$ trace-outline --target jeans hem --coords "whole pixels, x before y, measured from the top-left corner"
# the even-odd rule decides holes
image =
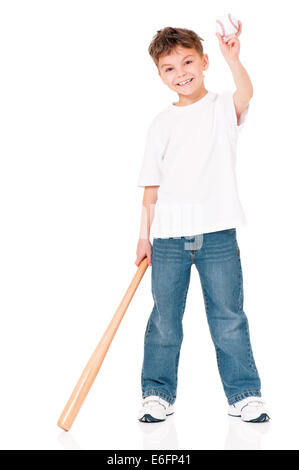
[[[261,392],[258,390],[255,390],[251,391],[245,391],[233,396],[234,397],[230,397],[228,400],[229,405],[232,405],[237,402],[249,397],[254,396],[261,397]]]
[[[163,392],[162,392],[158,390],[153,389],[151,390],[147,390],[143,392],[142,397],[143,398],[147,397],[152,395],[159,396],[167,401],[168,403],[173,404],[174,404],[175,400],[175,398],[173,398]]]

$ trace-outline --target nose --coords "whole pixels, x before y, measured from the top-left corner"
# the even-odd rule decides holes
[[[186,76],[187,72],[185,72],[182,70],[178,72],[178,78],[180,78]]]
[[[187,73],[184,68],[184,65],[180,64],[179,66],[178,64],[178,75],[177,73],[178,78],[184,77],[188,74]]]
[[[183,73],[178,74],[177,78],[177,82],[178,82],[182,81],[186,78],[187,74],[186,72],[181,72]]]

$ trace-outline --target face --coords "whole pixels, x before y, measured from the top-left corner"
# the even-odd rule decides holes
[[[164,83],[172,90],[182,95],[188,95],[192,94],[198,90],[203,86],[203,71],[208,69],[209,62],[208,57],[205,53],[202,58],[194,48],[186,48],[181,46],[177,46],[170,55],[160,57],[158,65],[159,74]],[[187,79],[188,83],[184,83]]]

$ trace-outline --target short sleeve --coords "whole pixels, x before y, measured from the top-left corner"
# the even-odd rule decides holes
[[[225,114],[231,127],[232,127],[233,132],[240,132],[243,128],[246,121],[249,109],[249,104],[248,106],[242,113],[240,116],[238,122],[233,98],[234,92],[230,91],[224,91],[221,96],[225,110]]]
[[[160,185],[161,179],[161,173],[160,169],[159,164],[162,154],[161,145],[159,142],[159,138],[152,123],[147,132],[145,148],[143,159],[141,167],[139,174],[137,186],[139,187],[152,186]]]

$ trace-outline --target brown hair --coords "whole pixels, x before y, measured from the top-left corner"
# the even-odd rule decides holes
[[[182,28],[165,27],[161,30],[158,30],[156,34],[153,38],[149,46],[148,51],[156,65],[158,67],[159,58],[165,55],[169,55],[174,48],[179,45],[188,48],[193,48],[199,53],[202,58],[203,54],[203,47],[201,41],[205,41],[193,31],[188,29]]]

